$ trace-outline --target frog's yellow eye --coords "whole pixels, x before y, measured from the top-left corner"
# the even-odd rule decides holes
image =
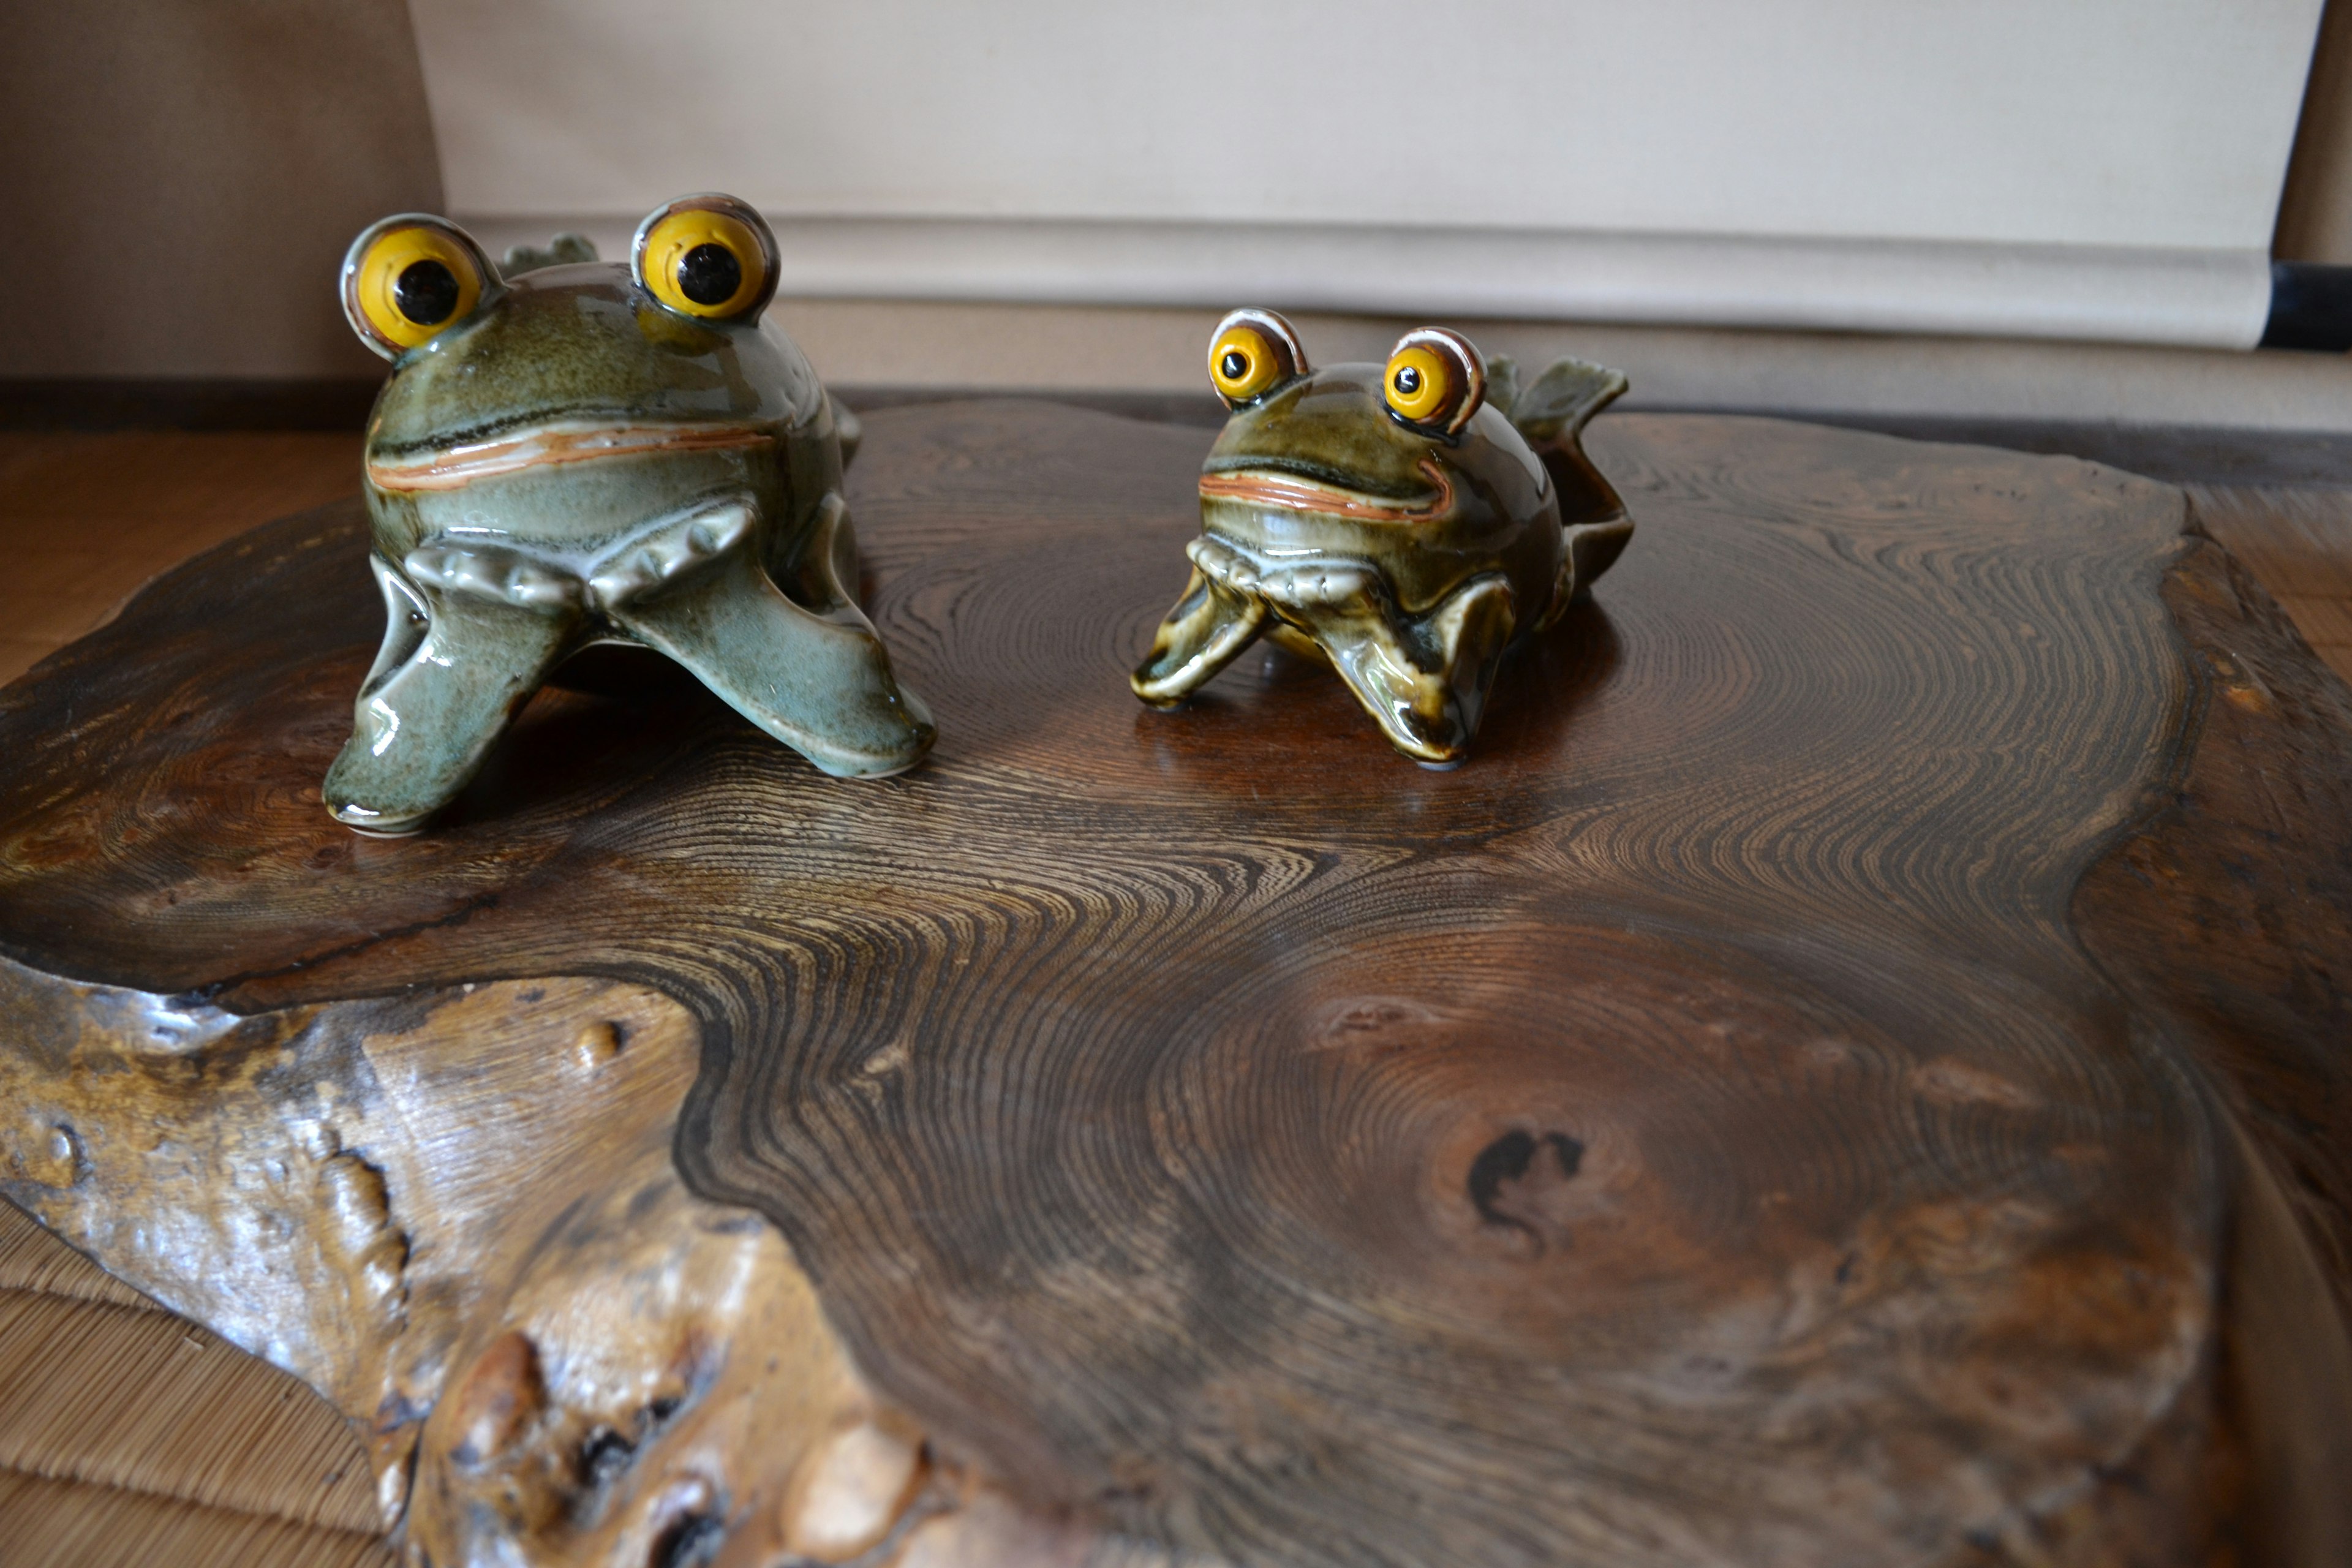
[[[1246,309],[1233,311],[1219,323],[1209,352],[1209,369],[1213,387],[1231,405],[1237,406],[1257,399],[1279,384],[1308,372],[1309,365],[1295,331],[1285,319],[1271,310]]]
[[[1451,437],[1466,426],[1486,397],[1486,374],[1482,357],[1466,338],[1443,328],[1423,328],[1408,333],[1397,343],[1383,371],[1383,391],[1388,407],[1397,417],[1419,427]]]
[[[499,277],[476,242],[457,226],[428,215],[406,214],[383,220],[362,232],[347,252],[341,278],[345,315],[363,342],[390,359],[431,339],[474,310],[485,295],[499,288]]]
[[[708,319],[749,319],[764,308],[776,285],[776,249],[772,231],[755,209],[735,198],[717,194],[682,197],[650,215],[636,231],[631,263],[637,282],[664,305],[683,314]]]

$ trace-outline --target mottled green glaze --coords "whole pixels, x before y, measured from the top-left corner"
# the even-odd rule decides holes
[[[1486,398],[1455,435],[1433,432],[1392,416],[1383,397],[1383,366],[1360,363],[1303,372],[1235,409],[1202,466],[1202,534],[1187,548],[1195,570],[1130,682],[1143,701],[1166,708],[1181,702],[1262,634],[1305,656],[1328,661],[1397,749],[1430,765],[1453,765],[1467,753],[1500,661],[1510,647],[1547,627],[1621,552],[1633,530],[1619,498],[1580,448],[1583,426],[1627,386],[1620,372],[1562,359],[1521,392],[1508,359],[1486,367]]]
[[[856,543],[840,490],[856,429],[780,328],[757,321],[699,321],[664,308],[617,262],[544,266],[497,281],[470,316],[397,357],[365,437],[374,568],[388,612],[388,635],[356,702],[354,732],[326,776],[324,799],[340,821],[372,834],[413,832],[461,789],[507,724],[561,660],[592,643],[641,644],[673,658],[751,721],[836,776],[883,776],[914,765],[934,734],[922,704],[895,683],[883,646],[855,602]],[[401,479],[472,455],[475,476],[426,487]],[[513,453],[511,471],[487,471],[480,454]],[[650,450],[599,450],[607,440],[646,442]],[[676,438],[693,430],[711,433],[708,449]]]

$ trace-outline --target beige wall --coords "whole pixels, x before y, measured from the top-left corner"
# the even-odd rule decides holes
[[[726,189],[761,206],[782,238],[786,294],[1135,306],[1265,304],[1286,309],[2015,336],[2250,348],[2261,335],[2269,296],[2268,254],[2321,0],[412,0],[454,216],[480,230],[578,225],[622,237],[648,208],[687,190]]]
[[[2321,8],[2319,0],[1027,0],[1005,5],[919,0],[412,0],[453,205],[461,215],[635,216],[682,189],[723,188],[760,204],[772,218],[1014,219],[1375,227],[2257,250],[2269,240]]]
[[[12,7],[0,72],[0,209],[8,215],[0,278],[13,317],[0,335],[0,376],[372,376],[382,367],[353,342],[334,302],[332,270],[352,234],[388,211],[442,208],[441,174],[404,0],[80,0]],[[1531,357],[1571,348],[1629,365],[1642,402],[2352,428],[2352,361],[2340,356],[2220,353],[1846,334],[1734,331],[1464,319],[1489,346]],[[778,307],[831,378],[859,384],[1187,390],[1197,387],[1209,310],[802,298]],[[2352,0],[2341,0],[2322,47],[2296,168],[2352,170]],[[1318,355],[1378,354],[1401,321],[1339,313],[1310,321]],[[2291,255],[2352,262],[2352,219],[2333,242],[2313,227]],[[618,135],[677,97],[652,85],[606,127]],[[575,130],[553,112],[532,134],[560,143]],[[2290,205],[2289,220],[2352,210],[2352,196],[2336,207]],[[670,177],[632,168],[627,186],[687,179],[684,162]],[[534,218],[515,226],[542,238],[549,225]],[[2312,149],[2342,148],[2332,166]]]
[[[10,317],[0,335],[0,376],[299,376],[372,374],[381,363],[358,345],[339,312],[335,271],[352,236],[387,212],[441,206],[438,161],[404,0],[65,0],[10,5],[0,58],[0,205],[8,242],[0,246],[0,293]]]

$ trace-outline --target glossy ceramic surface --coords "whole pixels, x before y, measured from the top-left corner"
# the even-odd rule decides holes
[[[383,221],[360,236],[345,266],[345,308],[362,338],[394,362],[367,429],[365,491],[388,632],[356,701],[354,732],[326,776],[324,798],[340,821],[371,834],[414,832],[459,792],[513,716],[562,660],[594,643],[636,644],[670,657],[755,724],[835,776],[887,776],[919,761],[934,733],[927,711],[895,682],[886,650],[854,599],[857,550],[841,485],[856,431],[782,329],[759,319],[773,289],[774,241],[754,211],[726,197],[687,197],[649,216],[630,264],[602,263],[576,235],[509,255],[504,275],[455,226],[414,214]]]
[[[1408,334],[1387,363],[1310,368],[1288,324],[1268,311],[1237,311],[1212,344],[1212,379],[1234,410],[1204,463],[1200,484],[1202,533],[1187,547],[1194,571],[1130,684],[1145,702],[1167,708],[1183,701],[1262,634],[1297,653],[1328,662],[1398,750],[1430,765],[1453,765],[1466,754],[1506,651],[1550,625],[1622,552],[1633,529],[1619,497],[1581,450],[1583,426],[1626,388],[1620,372],[1562,359],[1521,390],[1509,360],[1486,363],[1465,339],[1433,328]]]

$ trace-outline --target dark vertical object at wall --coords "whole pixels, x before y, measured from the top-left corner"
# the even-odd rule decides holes
[[[2273,261],[2272,268],[2272,299],[2265,330],[2258,346],[2333,352],[2352,350],[2352,267]]]
[[[2296,140],[2284,185],[2273,246],[2273,258],[2284,262],[2352,264],[2352,4],[2336,0],[2326,6],[2316,38]]]
[[[391,211],[441,206],[440,168],[405,0],[92,0],[83,5],[12,7],[0,64],[0,198],[15,237],[0,250],[0,295],[11,303],[9,331],[0,337],[0,375],[21,377],[362,377],[378,368],[341,322],[332,281],[343,248],[364,224]]]

